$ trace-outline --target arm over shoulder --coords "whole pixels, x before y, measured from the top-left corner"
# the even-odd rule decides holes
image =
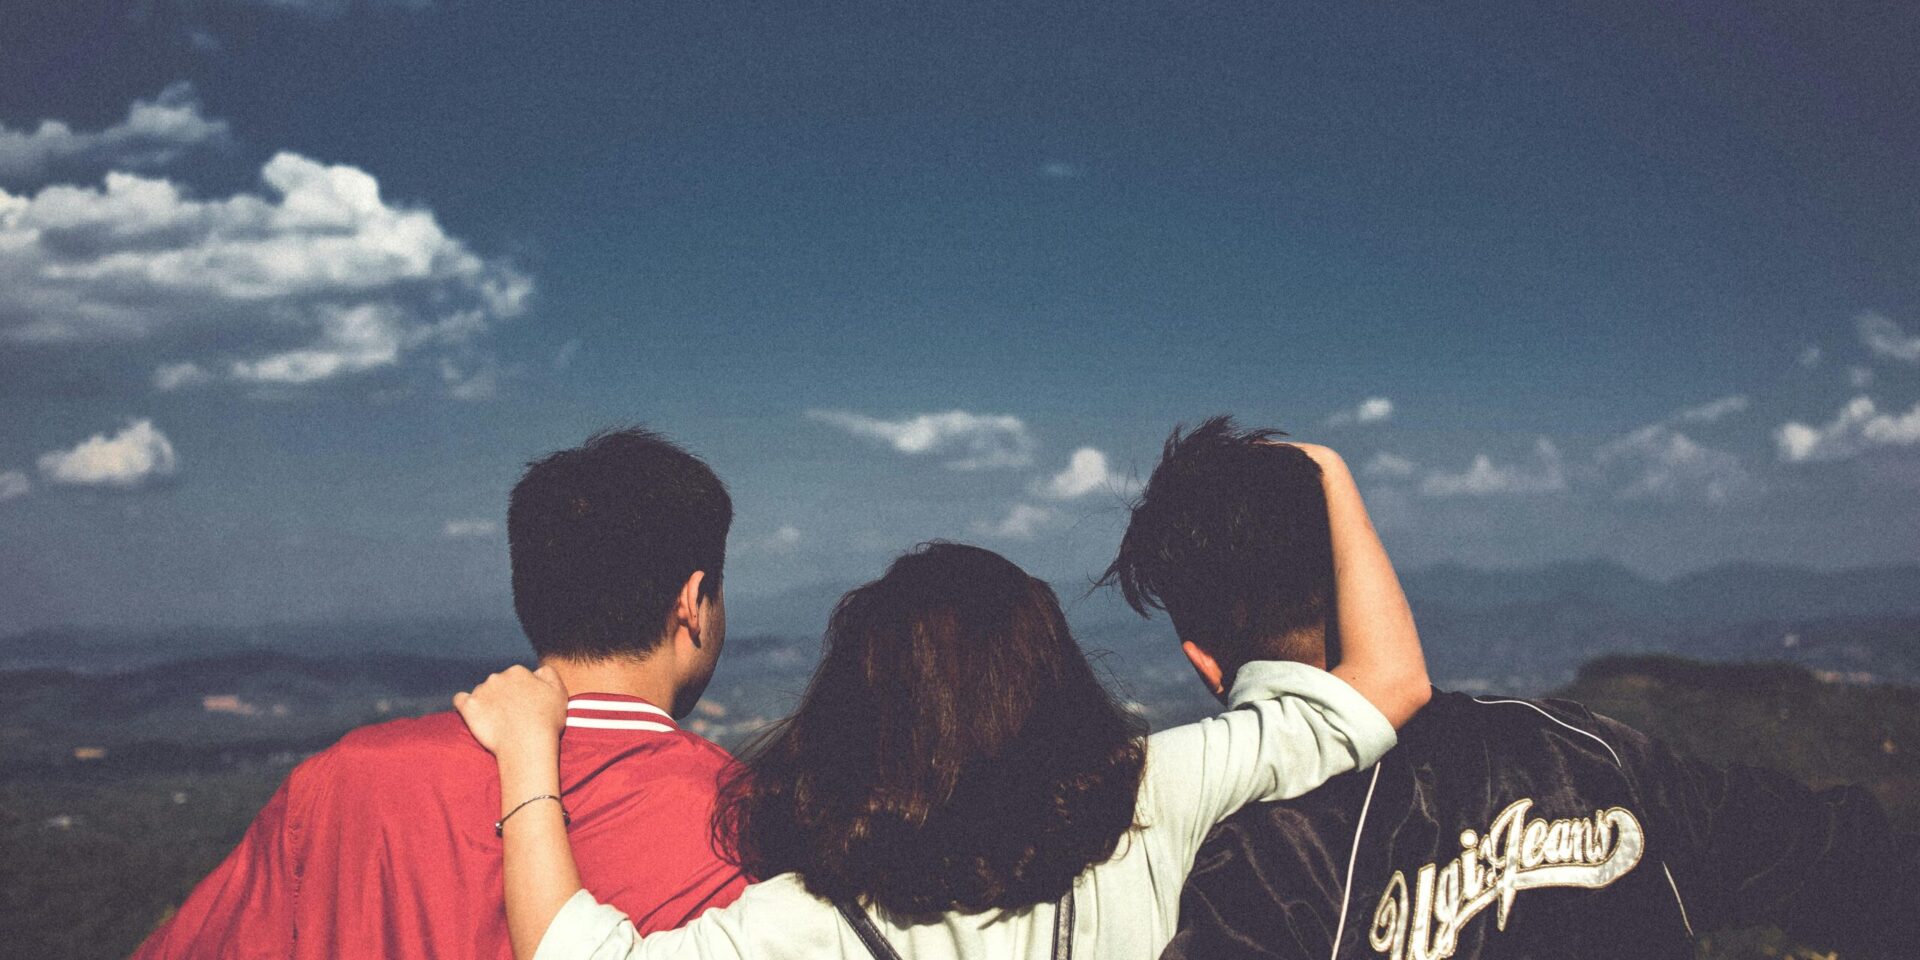
[[[1209,719],[1154,734],[1149,741],[1141,814],[1147,820],[1149,841],[1168,846],[1165,852],[1188,864],[1211,828],[1247,803],[1300,796],[1342,772],[1370,766],[1397,742],[1395,732],[1385,716],[1353,688],[1331,673],[1300,663],[1256,660],[1241,667],[1230,695],[1235,708]]]
[[[597,902],[585,889],[578,892],[561,907],[543,937],[532,960],[665,960],[682,957],[691,960],[780,960],[842,956],[844,925],[835,909],[807,893],[796,876],[788,874],[748,886],[742,896],[727,907],[710,910],[682,928],[640,936],[629,918],[613,907]]]

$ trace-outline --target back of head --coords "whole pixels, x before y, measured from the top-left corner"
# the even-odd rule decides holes
[[[1181,638],[1206,648],[1229,671],[1252,658],[1311,660],[1324,656],[1323,627],[1330,611],[1333,577],[1328,515],[1320,468],[1302,450],[1273,441],[1286,435],[1274,430],[1242,430],[1231,418],[1220,415],[1183,434],[1177,427],[1166,443],[1162,457],[1133,508],[1118,554],[1099,582],[1118,585],[1128,603],[1144,617],[1152,607],[1166,610]]]
[[[661,642],[675,596],[695,571],[705,571],[700,592],[710,597],[720,589],[732,503],[723,483],[703,461],[649,430],[630,428],[599,433],[578,447],[557,452],[531,464],[511,493],[508,524],[514,604],[523,629],[539,656],[587,660],[644,656]]]
[[[831,899],[863,899],[904,915],[1011,908],[1059,898],[1084,868],[1109,858],[1131,824],[1144,755],[1136,721],[1118,707],[1096,677],[1071,635],[1052,589],[995,553],[970,546],[934,542],[898,558],[882,578],[846,594],[830,620],[821,664],[797,711],[748,751],[745,774],[727,788],[718,833],[749,872],[761,876],[797,871],[813,893]]]

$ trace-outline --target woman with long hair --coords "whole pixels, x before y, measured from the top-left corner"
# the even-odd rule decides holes
[[[1345,659],[1330,672],[1293,662],[1250,661],[1234,677],[1227,713],[1146,737],[1100,684],[1070,633],[1052,589],[995,553],[954,543],[929,543],[897,559],[880,579],[847,593],[831,616],[821,662],[797,710],[746,752],[740,776],[723,787],[715,838],[760,884],[681,929],[639,937],[628,919],[580,888],[559,803],[536,803],[521,810],[504,828],[507,917],[519,960],[642,958],[1003,957],[1156,957],[1175,931],[1179,891],[1211,826],[1248,802],[1297,796],[1341,772],[1368,766],[1394,744],[1394,730],[1423,705],[1430,691],[1416,633],[1390,564],[1363,512],[1333,526],[1335,604]],[[516,668],[455,699],[476,736],[500,761],[504,809],[557,792],[557,748],[566,696],[553,676]]]

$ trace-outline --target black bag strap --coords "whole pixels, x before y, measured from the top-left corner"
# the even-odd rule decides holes
[[[856,935],[875,960],[903,960],[899,953],[886,941],[865,911],[852,901],[842,901],[835,904]],[[1071,888],[1058,905],[1051,954],[1052,960],[1071,960],[1075,909],[1074,893]]]
[[[857,936],[875,960],[902,960],[899,954],[882,936],[865,912],[853,901],[841,901],[835,904]]]
[[[1075,902],[1073,889],[1070,887],[1067,893],[1060,902],[1057,909],[1052,952],[1053,960],[1071,960],[1072,952],[1073,931],[1075,922]]]

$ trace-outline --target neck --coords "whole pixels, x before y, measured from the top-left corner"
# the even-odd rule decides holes
[[[1253,645],[1250,659],[1282,660],[1300,662],[1322,669],[1327,669],[1327,628],[1324,622],[1302,628],[1279,637],[1269,638]]]
[[[626,695],[640,698],[664,709],[672,710],[678,691],[678,685],[662,667],[661,658],[650,657],[643,659],[618,658],[606,660],[588,661],[560,658],[547,658],[542,661],[543,665],[552,667],[559,676],[570,696],[594,692]]]

